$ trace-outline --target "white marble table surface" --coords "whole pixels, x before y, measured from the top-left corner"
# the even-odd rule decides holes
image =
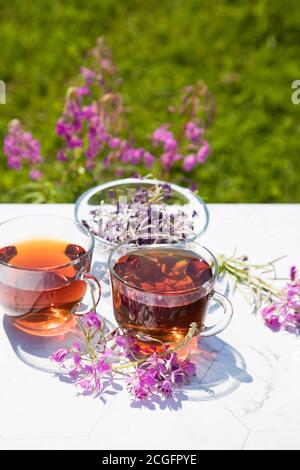
[[[74,387],[54,377],[46,358],[49,351],[55,349],[54,343],[23,343],[19,335],[5,327],[5,321],[0,317],[0,449],[190,449],[300,449],[300,339],[286,333],[273,333],[264,326],[260,318],[251,315],[249,307],[243,298],[235,294],[232,299],[234,307],[234,317],[229,327],[219,336],[201,341],[197,350],[198,384],[191,390],[185,391],[179,399],[164,406],[158,403],[142,409],[131,402],[126,391],[104,396],[102,400],[78,396]],[[235,247],[241,253],[247,253],[253,261],[261,262],[283,255],[288,255],[280,264],[280,272],[285,275],[291,263],[300,265],[300,205],[227,205],[209,205],[211,219],[208,230],[201,241],[215,253],[232,253]],[[0,205],[0,222],[13,216],[32,213],[48,213],[73,216],[73,205]],[[105,305],[100,306],[100,312],[108,309]]]

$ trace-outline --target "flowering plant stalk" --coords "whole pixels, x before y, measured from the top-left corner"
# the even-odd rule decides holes
[[[265,264],[251,264],[246,256],[235,256],[227,257],[221,254],[218,258],[220,269],[220,274],[226,273],[233,279],[235,288],[239,290],[246,299],[252,306],[255,313],[259,311],[266,325],[275,331],[285,330],[297,334],[300,332],[300,279],[296,266],[291,267],[289,277],[283,287],[275,285],[271,278],[276,281],[276,275],[275,264],[280,258],[269,262]]]
[[[118,377],[125,379],[126,388],[133,397],[140,400],[153,397],[153,395],[168,398],[182,385],[188,383],[195,374],[196,368],[189,358],[180,359],[177,352],[188,344],[197,330],[197,324],[191,324],[189,332],[183,341],[174,348],[169,345],[160,345],[160,352],[145,356],[141,354],[139,346],[133,337],[124,333],[118,328],[108,332],[104,321],[93,311],[78,319],[78,326],[82,333],[82,340],[73,343],[71,347],[58,350],[51,355],[51,360],[60,365],[63,373],[68,375],[82,393],[97,396],[113,383]]]
[[[189,176],[196,167],[204,164],[211,151],[205,136],[207,128],[213,116],[214,106],[206,85],[200,81],[194,86],[184,87],[178,106],[169,106],[170,122],[163,124],[139,142],[134,137],[134,131],[129,126],[127,120],[129,109],[124,104],[120,90],[121,83],[109,49],[105,45],[103,38],[99,38],[96,46],[90,53],[86,64],[81,68],[78,83],[68,89],[63,110],[56,124],[57,144],[56,163],[48,157],[41,158],[41,145],[29,132],[25,131],[20,122],[15,120],[10,123],[4,145],[4,153],[7,157],[8,167],[20,172],[22,166],[29,167],[29,177],[37,183],[32,191],[27,187],[26,198],[30,198],[28,194],[32,194],[32,201],[41,200],[43,193],[47,202],[59,200],[67,184],[71,195],[70,201],[93,184],[114,177],[144,175],[151,170],[155,177],[164,179],[172,173],[172,177],[183,183],[194,184]],[[47,168],[50,164],[55,173],[55,179],[48,181],[50,188],[46,188],[46,195],[43,191],[44,184],[39,184],[47,181]]]

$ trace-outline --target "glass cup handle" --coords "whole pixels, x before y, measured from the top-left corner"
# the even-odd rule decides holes
[[[217,292],[212,291],[210,295],[211,299],[219,303],[223,308],[224,312],[221,319],[214,325],[209,327],[204,326],[202,332],[201,330],[200,336],[207,337],[215,335],[219,333],[225,329],[231,321],[233,314],[233,310],[231,302],[223,295]]]
[[[74,309],[74,314],[79,315],[83,315],[95,309],[99,302],[101,297],[101,286],[99,282],[95,276],[89,273],[83,272],[79,272],[77,276],[77,279],[86,282],[88,288],[89,288],[91,295],[92,301],[92,305],[87,306],[85,309],[79,307]]]

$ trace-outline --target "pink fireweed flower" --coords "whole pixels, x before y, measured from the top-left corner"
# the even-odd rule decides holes
[[[42,178],[42,174],[40,170],[36,169],[32,169],[34,170],[31,170],[29,174],[30,178],[34,181],[36,181]]]
[[[145,152],[143,156],[143,160],[146,167],[146,168],[151,169],[153,165],[155,160],[154,156],[150,153],[149,152]]]
[[[182,370],[187,377],[191,377],[195,375],[196,373],[196,367],[194,363],[187,359],[186,359],[182,361],[180,365]]]
[[[58,351],[52,353],[50,357],[51,361],[55,362],[59,364],[63,363],[64,359],[65,360],[69,353],[69,350],[65,348],[64,348],[57,350]]]
[[[82,147],[82,140],[78,137],[75,135],[70,135],[72,136],[67,136],[66,141],[67,139],[68,147],[71,149],[79,148]]]
[[[192,121],[191,121],[187,123],[185,131],[185,137],[193,143],[196,144],[198,144],[203,134],[203,129],[199,127]]]
[[[158,357],[156,353],[155,353],[145,362],[145,366],[148,367],[150,366],[151,370],[151,371],[155,371],[155,373],[160,374],[165,374],[166,372],[166,360],[163,358]]]
[[[162,164],[165,171],[169,171],[175,162],[176,162],[181,159],[180,155],[172,151],[164,153],[163,153],[160,158],[160,160]]]
[[[81,67],[80,72],[85,81],[89,84],[92,83],[96,76],[96,73],[92,70],[86,67]]]
[[[80,366],[81,362],[81,354],[80,356],[79,352],[77,352],[73,354],[73,360],[74,364],[76,367]]]
[[[105,58],[101,60],[101,66],[104,70],[109,71],[111,70],[112,66],[111,61],[107,58]]]
[[[123,349],[124,353],[127,354],[137,354],[140,350],[140,348],[136,341],[134,337],[130,335],[125,335],[123,334],[121,335],[117,333],[115,337],[115,341],[118,346]]]
[[[141,148],[137,148],[139,149],[132,149],[132,155],[131,160],[130,162],[134,165],[138,164],[142,159],[145,151]]]
[[[211,152],[210,147],[207,141],[203,141],[201,146],[198,152],[197,153],[197,161],[200,163],[205,163],[206,160],[210,153]]]
[[[69,377],[74,380],[76,380],[77,379],[79,374],[78,369],[76,366],[75,368],[69,371]]]
[[[297,270],[295,266],[293,266],[290,271],[290,281],[282,289],[278,297],[274,300],[272,304],[268,305],[261,310],[261,314],[267,326],[269,326],[272,330],[277,331],[283,329],[294,332],[300,329],[300,279],[297,278]]]
[[[127,387],[130,393],[136,398],[142,400],[149,397],[152,394],[159,394],[166,398],[170,397],[178,386],[189,382],[190,377],[195,376],[196,369],[195,365],[187,359],[181,361],[175,352],[173,352],[161,357],[154,353],[145,362],[138,366],[134,374],[127,382]]]
[[[163,396],[163,397],[168,398],[171,396],[173,392],[172,387],[172,383],[169,378],[168,380],[163,381],[160,386],[159,389]]]
[[[35,166],[42,162],[40,143],[34,138],[30,132],[25,132],[22,127],[21,123],[17,120],[13,120],[9,125],[8,132],[4,140],[4,153],[7,157],[7,161],[8,167],[16,170],[20,170],[22,166],[22,162],[25,161],[31,166]],[[37,177],[38,173],[34,172],[32,177]]]
[[[92,365],[86,364],[84,367],[84,372],[87,374],[94,374],[94,367]]]
[[[88,86],[85,86],[81,87],[77,87],[75,91],[76,95],[79,97],[88,95],[90,91]]]
[[[57,153],[57,160],[61,162],[65,162],[69,159],[67,159],[67,155],[65,151],[61,150],[60,149]]]
[[[89,312],[83,316],[82,320],[85,326],[89,328],[93,328],[97,329],[101,328],[101,321],[99,317],[96,312]]]
[[[297,269],[296,266],[292,266],[290,270],[290,278],[292,282],[294,282],[296,278],[297,273]]]
[[[165,152],[176,152],[177,150],[177,143],[175,139],[171,138],[167,138],[164,142],[164,148]]]
[[[121,140],[119,138],[115,137],[111,138],[110,138],[108,143],[110,148],[114,149],[119,147],[121,142]]]
[[[95,103],[91,103],[93,104],[87,105],[82,107],[81,112],[81,117],[87,120],[97,117],[97,107]]]
[[[190,154],[186,156],[183,161],[183,167],[184,171],[189,172],[191,172],[197,164],[197,159],[195,155],[194,154]]]
[[[86,378],[88,379],[83,379],[79,380],[76,384],[82,391],[88,392],[92,392],[94,388],[92,384],[92,379],[90,378]]]
[[[59,119],[56,124],[56,132],[58,136],[64,136],[68,134],[69,130],[69,128],[66,123],[63,119]]]
[[[111,370],[111,366],[104,360],[106,359],[100,359],[97,364],[96,366],[96,370],[100,373],[104,373],[109,371]]]
[[[157,129],[155,131],[152,136],[152,142],[153,146],[156,146],[161,143],[164,143],[169,139],[173,141],[174,139],[173,134],[172,132],[168,130],[169,126],[168,124],[165,124],[163,125]]]

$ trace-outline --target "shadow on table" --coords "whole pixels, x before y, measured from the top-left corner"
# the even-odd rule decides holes
[[[157,408],[170,408],[176,410],[182,408],[183,402],[187,400],[192,401],[209,401],[227,396],[244,384],[251,383],[253,379],[247,371],[247,365],[242,355],[233,347],[219,338],[215,337],[208,338],[194,338],[191,345],[191,360],[197,365],[197,374],[192,383],[177,390],[172,398],[162,399],[158,396],[151,396],[151,399],[142,402],[133,401],[130,405],[134,408],[146,407],[153,410]],[[78,338],[79,331],[74,330],[63,336],[51,337],[43,337],[31,336],[15,328],[8,316],[3,317],[3,326],[12,347],[17,357],[25,364],[41,371],[54,374],[65,383],[71,379],[62,374],[58,373],[58,368],[50,362],[49,355],[54,351],[62,347],[67,347]],[[111,393],[115,393],[122,387],[117,385]]]
[[[69,347],[74,341],[78,340],[80,333],[75,328],[66,334],[52,337],[44,337],[29,335],[16,328],[12,323],[10,317],[5,315],[3,318],[3,328],[10,342],[12,349],[18,358],[27,365],[36,369],[49,373],[54,373],[57,369],[54,364],[53,366],[49,359],[50,354],[63,347]]]
[[[158,396],[151,397],[151,399],[143,402],[135,401],[130,405],[134,408],[141,408],[146,407],[151,410],[159,408],[164,409],[168,408],[176,410],[181,409],[184,401],[209,401],[228,396],[243,384],[251,383],[253,380],[252,376],[247,372],[247,365],[242,355],[229,344],[216,337],[209,338],[194,338],[191,350],[191,360],[197,365],[197,374],[192,383],[181,388],[176,391],[173,397],[168,399],[162,399]]]
[[[108,268],[107,261],[100,261],[98,260],[93,263],[92,269],[92,273],[99,281],[101,285],[101,299],[105,301],[108,300],[109,305],[110,303],[111,291],[110,278]]]

